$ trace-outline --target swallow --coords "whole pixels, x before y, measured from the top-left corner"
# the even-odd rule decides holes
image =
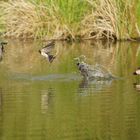
[[[54,50],[55,45],[55,41],[52,41],[50,42],[41,49],[39,51],[40,54],[48,59],[48,60],[51,64],[56,57],[56,54],[55,57],[52,53],[53,48]]]

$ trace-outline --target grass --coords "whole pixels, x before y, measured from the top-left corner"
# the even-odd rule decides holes
[[[1,13],[0,18],[0,28],[5,30],[6,33],[5,36],[17,38],[40,38],[48,40],[51,39],[74,39],[78,38],[89,39],[93,38],[98,39],[105,39],[109,40],[110,39],[114,40],[129,39],[139,36],[139,30],[137,22],[138,17],[136,13],[140,6],[136,6],[139,0],[27,0],[15,1],[9,0],[8,2],[0,1],[0,9]]]
[[[6,29],[6,33],[5,35],[9,37],[26,38],[26,37],[31,38],[41,38],[47,34],[50,35],[50,34],[52,35],[53,31],[57,29],[55,28],[58,28],[59,24],[57,20],[57,18],[55,18],[56,15],[54,10],[44,6],[31,3],[31,2],[20,1],[16,1],[14,2],[10,1],[9,3],[5,2],[1,3],[1,5],[3,12],[5,24],[4,24]],[[57,25],[55,24],[53,23],[57,23]],[[54,21],[56,22],[51,22]]]
[[[125,0],[120,0],[120,2],[118,2],[118,25],[119,39],[128,38],[128,39],[136,37],[138,35],[137,33],[136,26],[137,22],[136,15],[136,4],[137,4],[136,0],[129,0],[123,1]]]
[[[117,28],[117,13],[116,2],[113,0],[102,0],[96,1],[93,5],[93,1],[91,0],[90,2],[94,9],[92,13],[91,12],[88,16],[87,15],[83,21],[83,30],[86,29],[85,31],[87,35],[87,36],[98,39],[103,38],[111,39],[115,39],[118,35],[116,28]]]
[[[82,23],[83,23],[83,29],[86,29],[85,32],[88,37],[99,39],[105,39],[103,38],[117,40],[125,39],[129,39],[132,37],[137,36],[136,27],[134,26],[136,23],[136,16],[135,9],[136,3],[132,0],[98,0],[100,1],[87,0],[93,7],[93,9],[91,13],[87,16],[85,18]]]

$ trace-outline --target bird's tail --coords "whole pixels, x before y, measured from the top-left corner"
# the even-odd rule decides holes
[[[48,56],[49,62],[52,63],[53,61],[56,57],[57,56],[49,55]]]

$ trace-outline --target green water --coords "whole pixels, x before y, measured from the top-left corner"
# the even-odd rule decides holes
[[[133,140],[140,140],[140,87],[134,85],[135,82],[138,86],[140,82],[138,77],[133,76],[133,72],[140,64],[139,48],[140,44],[135,42],[126,42],[114,44],[110,43],[92,42],[87,42],[72,44],[67,44],[63,42],[57,42],[55,49],[59,52],[56,58],[51,65],[43,56],[38,53],[38,50],[43,43],[26,41],[8,40],[8,44],[5,48],[3,59],[0,63],[0,140]],[[92,64],[100,64],[106,67],[115,75],[122,78],[114,81],[97,81],[85,82],[80,75],[73,59],[82,54],[87,57],[87,63]]]

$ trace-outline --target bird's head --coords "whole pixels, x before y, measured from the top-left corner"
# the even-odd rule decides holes
[[[78,67],[80,64],[79,62],[76,63]]]
[[[81,55],[81,56],[74,58],[75,63],[76,61],[77,66],[79,66],[81,62],[82,63],[86,61],[86,59],[85,55]]]
[[[79,57],[75,57],[77,58],[74,58],[74,60],[77,66],[81,65],[80,64],[80,60]]]

